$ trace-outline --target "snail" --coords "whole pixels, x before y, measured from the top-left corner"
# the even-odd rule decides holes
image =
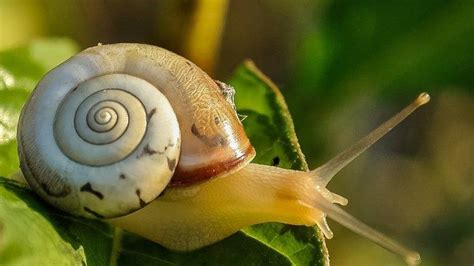
[[[423,92],[414,102],[348,149],[318,168],[308,172],[284,169],[252,163],[255,151],[245,133],[233,102],[233,88],[221,82],[215,81],[190,61],[165,49],[149,45],[123,43],[91,47],[74,56],[46,74],[38,84],[22,110],[17,135],[21,170],[29,185],[48,203],[68,213],[89,218],[105,219],[115,225],[145,237],[172,250],[189,251],[217,242],[250,225],[267,222],[278,222],[296,225],[318,226],[327,238],[332,238],[333,234],[327,224],[326,216],[412,262],[420,260],[419,254],[406,248],[364,224],[334,204],[347,205],[348,199],[327,190],[326,186],[334,175],[404,119],[418,107],[429,101],[429,95]]]

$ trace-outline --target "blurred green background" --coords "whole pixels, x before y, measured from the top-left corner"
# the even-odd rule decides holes
[[[350,202],[346,209],[360,219],[421,253],[424,265],[472,265],[474,261],[474,94],[474,0],[458,1],[383,1],[237,0],[229,1],[207,0],[154,1],[84,0],[0,0],[0,50],[12,48],[42,37],[68,37],[84,48],[98,43],[137,42],[158,45],[188,57],[217,79],[226,80],[237,65],[246,58],[251,58],[281,88],[292,114],[301,145],[311,168],[315,168],[363,136],[422,92],[429,91],[433,102],[421,109],[338,175],[329,186],[331,190],[349,198]],[[330,221],[335,237],[327,241],[332,265],[403,265],[402,261],[383,249]]]

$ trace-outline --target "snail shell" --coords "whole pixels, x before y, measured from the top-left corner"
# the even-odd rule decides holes
[[[253,159],[255,153],[231,104],[222,92],[220,86],[199,68],[184,58],[159,47],[139,44],[115,44],[92,47],[71,58],[50,72],[40,81],[23,110],[19,123],[18,144],[21,161],[20,166],[29,184],[48,202],[68,212],[87,217],[106,218],[124,215],[142,207],[157,197],[168,185],[175,186],[189,185],[236,171]]]

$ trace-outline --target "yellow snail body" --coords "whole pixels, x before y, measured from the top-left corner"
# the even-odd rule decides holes
[[[428,94],[422,94],[410,105],[353,146],[322,166],[310,172],[290,170],[250,163],[256,153],[243,129],[233,105],[233,88],[213,80],[195,65],[184,58],[162,48],[140,44],[114,44],[97,46],[85,50],[49,72],[39,83],[24,108],[19,122],[18,145],[22,173],[29,184],[47,202],[69,213],[90,218],[103,218],[118,226],[143,236],[173,250],[188,251],[214,243],[249,225],[267,222],[279,222],[297,225],[318,226],[328,239],[333,237],[324,217],[328,216],[350,229],[403,256],[410,261],[419,260],[418,254],[405,248],[362,223],[334,204],[346,205],[348,200],[324,188],[336,173],[421,105],[429,100]]]

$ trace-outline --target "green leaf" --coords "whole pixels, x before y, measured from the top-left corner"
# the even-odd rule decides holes
[[[237,91],[235,101],[239,113],[246,116],[243,122],[246,132],[258,153],[253,162],[298,170],[309,170],[300,147],[294,129],[292,119],[282,95],[274,83],[267,77],[250,61],[246,61],[236,72],[230,81]],[[319,230],[315,231],[312,228],[275,224],[267,224],[257,225],[241,230],[248,236],[257,239],[286,256],[289,262],[298,265],[329,264],[328,254],[322,234]]]
[[[130,233],[124,232],[102,222],[73,217],[48,206],[31,191],[22,184],[0,177],[0,261],[2,265],[51,265],[60,264],[83,265],[188,265],[262,265],[266,264],[289,265],[328,265],[328,255],[321,232],[312,228],[292,226],[275,223],[257,225],[246,228],[226,239],[208,247],[193,252],[185,253],[172,252],[154,243]],[[239,114],[245,116],[243,123],[246,130],[257,151],[255,162],[287,168],[307,170],[307,166],[295,135],[291,118],[282,95],[273,83],[260,72],[251,62],[247,61],[237,69],[230,82],[236,89],[236,103]],[[0,175],[8,176],[18,169],[18,160],[16,152],[15,129],[21,107],[30,92],[40,77],[48,70],[71,55],[76,51],[75,45],[66,40],[43,40],[26,47],[0,53]]]
[[[81,265],[86,262],[90,265],[108,265],[110,258],[104,254],[109,254],[112,246],[113,228],[102,222],[73,217],[48,206],[31,191],[21,184],[11,180],[0,178],[0,265]]]

